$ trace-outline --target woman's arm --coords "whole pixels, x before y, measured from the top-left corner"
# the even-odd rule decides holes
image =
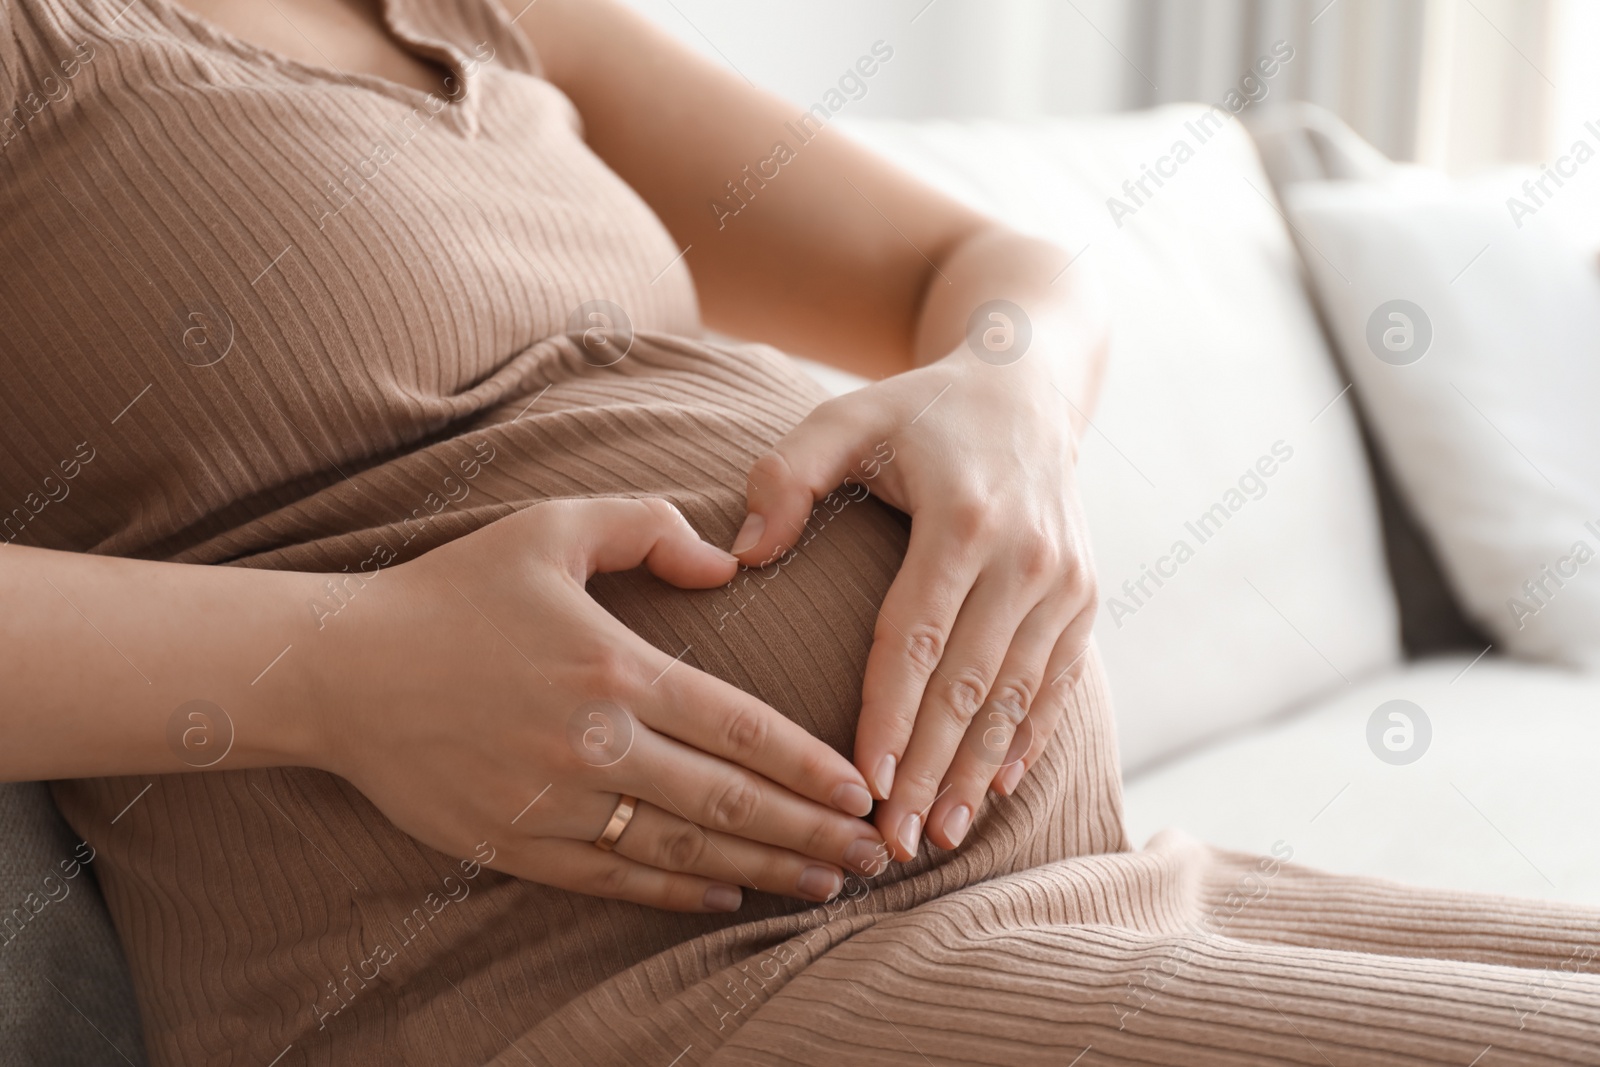
[[[325,595],[322,575],[178,565],[5,545],[0,552],[0,670],[5,690],[0,717],[0,781],[185,771],[209,760],[231,742],[226,767],[243,768],[289,763],[314,764],[317,674],[322,657],[308,603]],[[224,707],[231,723],[185,720],[177,751],[169,743],[169,723],[179,706],[198,698]]]
[[[943,196],[826,127],[801,141],[801,114],[718,64],[699,58],[614,0],[541,0],[522,16],[554,82],[575,100],[593,149],[644,197],[685,247],[709,325],[885,380],[820,406],[750,471],[748,518],[732,548],[752,566],[792,549],[814,504],[866,457],[878,457],[872,493],[913,516],[909,553],[882,606],[864,681],[855,759],[880,801],[874,819],[900,859],[914,855],[924,832],[944,848],[955,847],[971,825],[987,787],[1009,794],[1049,740],[1084,661],[1096,607],[1092,563],[1074,483],[1075,436],[1087,422],[1103,362],[1106,322],[1094,289],[1064,250],[1005,228]],[[892,42],[863,42],[863,51],[892,62]]]
[[[439,851],[461,857],[492,847],[491,867],[564,888],[685,911],[737,909],[742,883],[818,901],[842,886],[842,867],[873,873],[883,862],[882,842],[861,817],[871,805],[864,782],[845,759],[768,706],[727,684],[673,659],[631,633],[589,597],[584,586],[593,573],[644,567],[686,589],[723,585],[736,571],[733,557],[704,542],[666,501],[596,499],[536,504],[413,560],[375,572],[321,575],[144,562],[8,546],[0,547],[0,684],[0,780],[308,766],[344,776],[399,828]],[[630,830],[610,853],[592,847],[623,793],[642,800]],[[347,607],[324,629],[310,606],[332,595],[348,596]]]
[[[592,149],[648,202],[687,253],[708,325],[878,379],[941,358],[962,343],[969,313],[984,301],[1004,297],[1026,308],[1040,330],[1054,316],[1072,320],[1085,312],[1073,274],[1061,275],[1071,256],[1053,245],[1015,233],[930,188],[827,126],[802,143],[798,108],[751,86],[729,68],[702,58],[616,0],[502,0],[538,48],[549,79],[575,101]],[[1090,410],[1096,375],[1094,353],[1085,352],[1078,366],[1058,367],[1058,380],[1080,409]],[[894,42],[861,41],[861,51],[878,79],[891,76]],[[793,155],[789,162],[768,164],[780,143]],[[870,93],[871,79],[855,77]]]

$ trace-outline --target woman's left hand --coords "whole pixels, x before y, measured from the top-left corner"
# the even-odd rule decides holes
[[[747,566],[769,562],[797,542],[815,501],[853,477],[912,518],[909,550],[880,610],[865,676],[854,760],[878,798],[874,822],[900,861],[914,857],[923,832],[944,849],[959,845],[990,786],[1009,796],[1061,720],[1067,695],[1081,672],[1097,605],[1093,569],[1074,476],[1073,407],[1052,383],[1044,352],[1000,367],[980,360],[964,346],[942,360],[823,403],[750,469],[748,488],[749,515],[732,549]]]

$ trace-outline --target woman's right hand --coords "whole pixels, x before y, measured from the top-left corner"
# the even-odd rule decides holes
[[[738,569],[734,558],[702,540],[673,506],[662,500],[593,499],[538,503],[414,560],[367,577],[346,618],[333,623],[320,766],[349,780],[399,828],[448,856],[472,856],[486,840],[495,852],[489,867],[564,889],[682,911],[732,911],[741,903],[739,885],[820,902],[840,891],[843,867],[859,873],[881,870],[887,854],[879,834],[863,819],[872,804],[864,780],[850,762],[768,705],[648,645],[595,602],[584,587],[592,573],[644,566],[683,589],[726,584]],[[611,853],[594,846],[623,793],[640,798],[636,813]]]

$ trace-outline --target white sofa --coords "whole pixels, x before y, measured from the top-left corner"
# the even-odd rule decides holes
[[[1406,542],[1407,507],[1380,514],[1374,473],[1358,420],[1362,376],[1353,391],[1320,323],[1291,227],[1249,134],[1238,121],[1192,105],[1128,116],[1019,125],[851,124],[848,131],[951,193],[1067,247],[1108,284],[1115,335],[1105,391],[1081,458],[1081,474],[1103,600],[1096,634],[1112,680],[1126,779],[1126,820],[1136,845],[1168,825],[1221,845],[1263,852],[1284,841],[1299,863],[1438,886],[1600,904],[1600,677],[1506,657],[1466,621],[1429,636],[1427,615],[1454,598],[1439,583],[1425,596],[1438,529]],[[1319,169],[1356,178],[1384,164],[1364,145],[1288,136],[1279,122],[1268,155],[1280,180]],[[1432,733],[1420,758],[1401,764],[1381,737],[1402,745],[1406,729],[1383,713],[1372,745],[1368,722],[1391,699],[1420,707]],[[1414,660],[1403,649],[1395,579],[1408,586],[1410,644],[1444,653]],[[1172,550],[1182,540],[1194,553],[1179,564]],[[1317,263],[1331,279],[1340,266]]]

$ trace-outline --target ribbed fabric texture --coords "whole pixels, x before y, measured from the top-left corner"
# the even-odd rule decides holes
[[[570,102],[541,78],[528,44],[489,1],[392,4],[395,31],[429,55],[447,58],[465,90],[455,103],[369,77],[319,70],[265,53],[212,29],[169,0],[24,0],[0,6],[0,176],[0,242],[8,267],[0,298],[6,388],[0,399],[8,461],[0,468],[0,506],[13,510],[33,494],[44,507],[12,518],[2,535],[27,543],[212,563],[245,555],[226,536],[362,468],[457,428],[525,391],[537,359],[513,357],[566,327],[580,304],[606,299],[623,308],[635,328],[694,335],[699,326],[691,279],[677,247],[646,205],[584,146]],[[96,457],[69,483],[59,468],[83,441]],[[65,489],[80,500],[71,506],[48,500]]]
[[[1138,853],[1068,860],[985,883],[899,915],[886,916],[796,976],[706,1062],[722,1067],[738,1064],[1163,1064],[1213,1067],[1270,1063],[1378,1067],[1393,1065],[1592,1064],[1600,1061],[1600,983],[1594,976],[1600,917],[1593,909],[1416,889],[1370,879],[1338,878],[1260,857],[1221,853],[1169,832]]]
[[[13,118],[0,160],[0,351],[7,388],[0,397],[0,500],[22,501],[4,535],[27,544],[202,563],[335,571],[404,560],[540,499],[617,494],[668,496],[708,538],[727,542],[742,517],[744,470],[820,398],[777,353],[703,344],[685,261],[655,217],[582,144],[571,105],[539,75],[532,47],[489,0],[389,0],[395,36],[464,78],[465,94],[438,109],[413,90],[293,63],[222,35],[164,0],[23,0],[0,8],[0,91]],[[298,768],[56,783],[55,798],[95,860],[133,975],[152,1063],[291,1065],[1021,1063],[1593,1063],[1600,1036],[1600,987],[1582,953],[1600,934],[1594,911],[1430,893],[1310,874],[1272,857],[1225,856],[1175,837],[1137,854],[1124,841],[1109,694],[1093,659],[1055,739],[1014,798],[990,801],[958,853],[930,849],[820,909],[755,892],[733,916],[684,916],[566,893],[485,870],[438,908],[460,866],[400,833],[340,778]],[[637,572],[594,581],[598,600],[647,641],[754,694],[848,753],[875,614],[906,547],[906,519],[870,500],[828,512],[793,564],[718,591],[683,593]],[[574,329],[573,310],[594,299],[620,305],[637,332],[625,357],[605,367]],[[356,625],[359,592],[326,625]]]

